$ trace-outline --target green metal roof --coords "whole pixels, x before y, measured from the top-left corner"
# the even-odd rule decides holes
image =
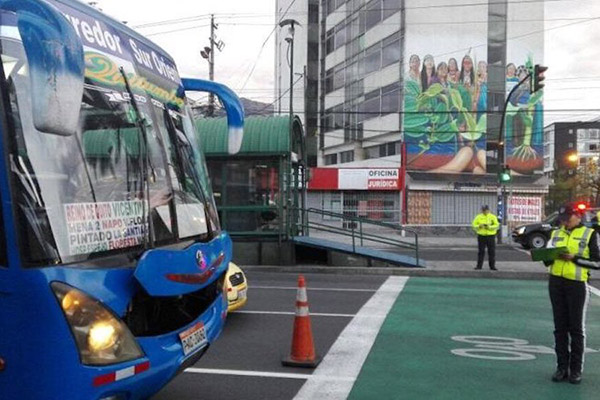
[[[244,135],[240,152],[237,154],[283,154],[290,153],[289,116],[253,116],[245,119],[244,126]],[[227,137],[228,131],[226,118],[200,118],[196,120],[196,126],[199,140],[206,155],[227,155]],[[299,118],[295,116],[294,125],[301,125]],[[298,128],[294,126],[295,131]]]

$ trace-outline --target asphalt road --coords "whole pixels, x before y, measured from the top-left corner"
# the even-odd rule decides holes
[[[305,382],[304,375],[312,373],[310,369],[293,368],[280,366],[282,357],[289,355],[293,327],[297,274],[281,273],[260,273],[251,271],[247,273],[250,287],[248,304],[241,310],[230,314],[223,333],[199,362],[176,378],[152,399],[156,400],[243,399],[292,399]],[[308,295],[313,333],[317,354],[325,354],[352,318],[371,297],[387,277],[383,276],[355,276],[306,274]],[[295,374],[287,377],[281,374]]]

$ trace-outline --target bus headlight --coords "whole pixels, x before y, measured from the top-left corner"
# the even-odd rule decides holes
[[[60,304],[76,342],[82,363],[86,365],[105,365],[124,362],[145,356],[127,326],[98,300],[92,298],[81,291],[63,283],[53,282],[51,286]]]

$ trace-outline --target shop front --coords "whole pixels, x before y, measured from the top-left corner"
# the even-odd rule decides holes
[[[312,168],[308,188],[308,207],[322,210],[333,214],[329,216],[323,215],[324,220],[335,221],[340,219],[334,214],[342,214],[347,216],[367,218],[372,220],[399,224],[401,222],[402,196],[404,185],[400,168]]]

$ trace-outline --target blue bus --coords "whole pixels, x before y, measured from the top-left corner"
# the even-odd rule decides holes
[[[38,399],[128,400],[149,398],[177,374],[198,360],[220,333],[226,317],[227,297],[223,295],[225,273],[231,258],[231,239],[221,230],[204,159],[197,142],[185,91],[210,91],[219,97],[228,113],[231,153],[240,149],[244,111],[236,95],[221,84],[191,79],[181,79],[174,62],[163,50],[134,31],[77,0],[0,0],[0,208],[0,399],[15,400]]]

